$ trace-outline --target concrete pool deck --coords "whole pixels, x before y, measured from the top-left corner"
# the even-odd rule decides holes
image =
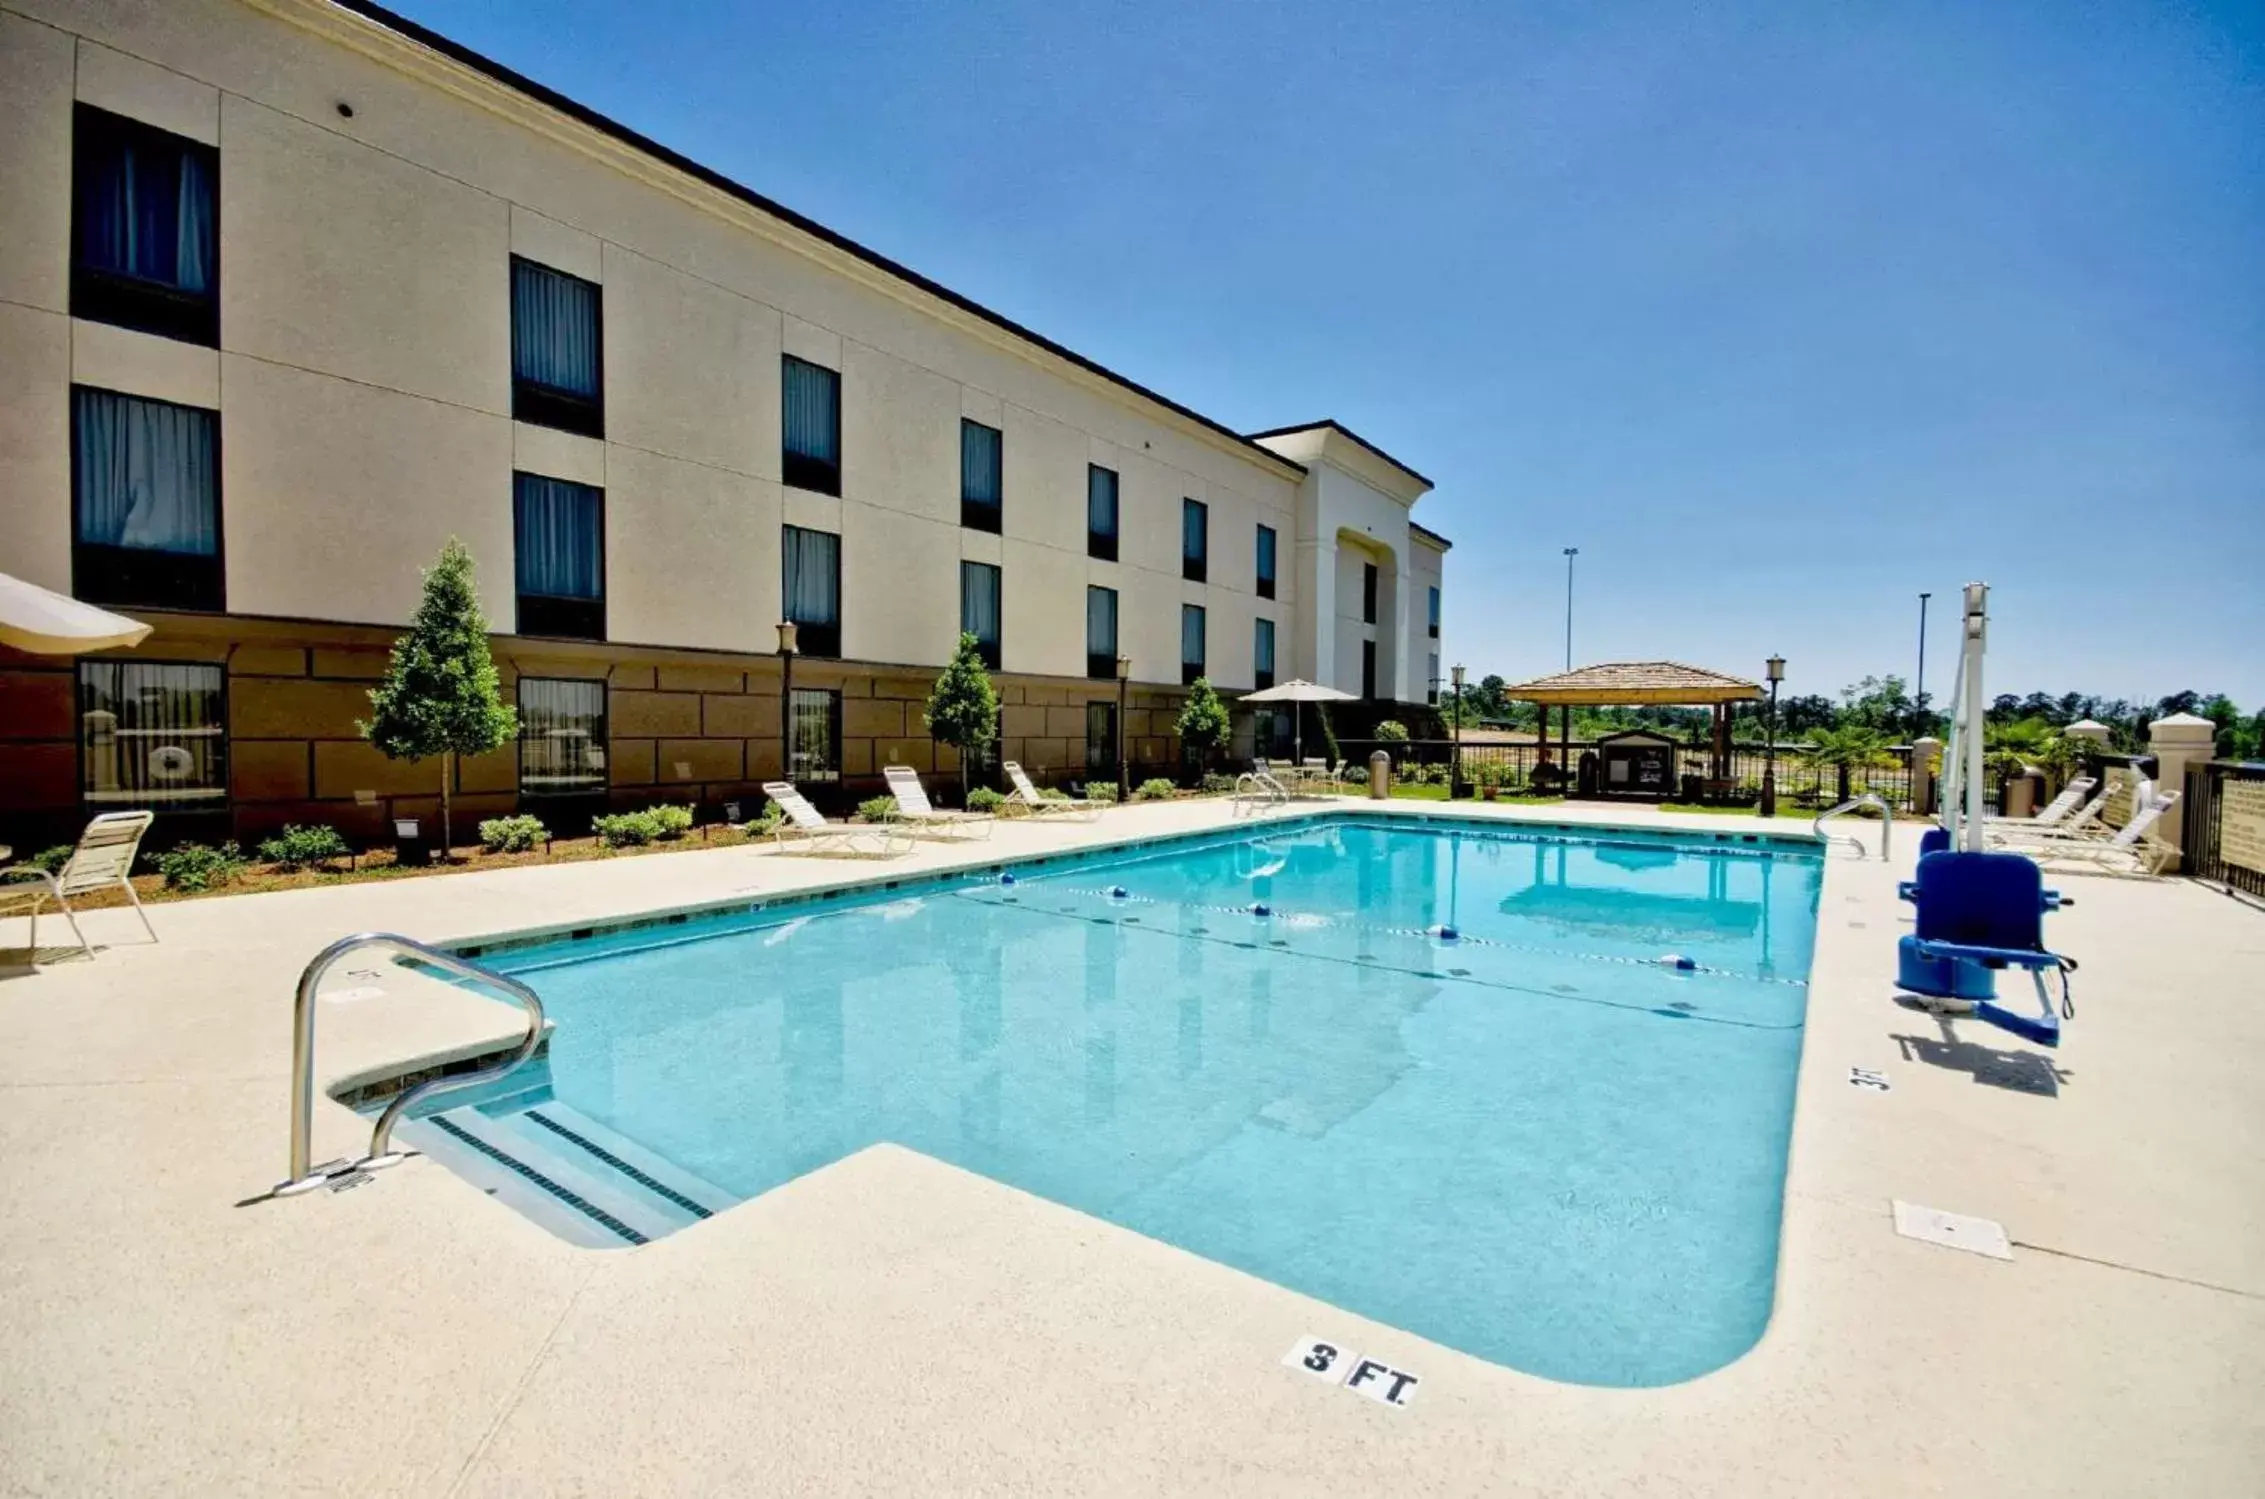
[[[30,1493],[1100,1493],[2255,1494],[2265,1480],[2265,1272],[2265,915],[2192,884],[2056,878],[2077,900],[2048,930],[2083,962],[2067,1044],[2048,1054],[1969,1021],[1939,1022],[1889,1000],[1915,831],[1901,826],[1894,864],[1834,855],[1823,887],[1773,1322],[1756,1349],[1716,1374],[1662,1390],[1563,1386],[1491,1365],[898,1148],[869,1149],[650,1246],[620,1252],[572,1248],[432,1163],[414,1159],[358,1189],[241,1206],[284,1174],[291,984],[321,945],[361,928],[451,940],[1227,824],[1223,802],[1121,808],[1091,825],[1004,823],[987,843],[931,844],[888,865],[724,850],[162,904],[153,947],[122,910],[82,917],[102,954],[0,981],[0,1491]],[[381,998],[323,1000],[316,1075],[330,1082],[512,1034],[516,1011],[390,968]],[[1298,1375],[1279,1361],[1301,1335],[1320,1334],[1423,1377],[1415,1403],[1396,1411]],[[1898,1237],[1891,1199],[2001,1220],[2016,1245],[2009,1263]],[[1735,832],[1783,829],[1747,819],[1505,806],[1471,816]],[[315,1157],[361,1153],[367,1127],[327,1099],[317,1103]],[[1885,1070],[1892,1092],[1851,1087],[1851,1065]]]

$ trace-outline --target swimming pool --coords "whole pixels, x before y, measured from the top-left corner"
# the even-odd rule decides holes
[[[1604,1385],[1670,1384],[1722,1365],[1753,1344],[1770,1316],[1789,1125],[1822,863],[1813,847],[1778,841],[1463,829],[1443,821],[1337,816],[979,874],[482,952],[481,961],[530,981],[557,1023],[544,1065],[405,1127],[402,1136],[574,1239],[618,1247],[672,1231],[880,1141],[891,1141],[1480,1357],[1547,1377]]]

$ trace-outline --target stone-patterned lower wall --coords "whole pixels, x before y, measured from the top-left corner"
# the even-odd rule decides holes
[[[396,631],[378,628],[136,611],[157,627],[130,659],[221,663],[226,666],[230,800],[225,835],[255,839],[290,821],[326,821],[358,839],[380,840],[392,815],[434,817],[439,809],[439,765],[390,762],[369,746],[356,729]],[[492,644],[508,697],[522,675],[604,679],[608,684],[610,802],[623,807],[692,800],[712,808],[734,797],[752,802],[780,767],[781,670],[778,658],[499,637]],[[81,826],[76,667],[70,658],[31,657],[0,649],[0,840],[25,850],[71,839]],[[843,783],[822,798],[839,803],[878,791],[880,766],[896,762],[955,781],[958,756],[928,736],[921,718],[935,669],[797,658],[793,684],[841,692]],[[996,680],[1005,713],[1002,757],[1018,760],[1044,783],[1084,778],[1086,704],[1116,698],[1115,683],[1001,674]],[[1178,759],[1172,724],[1185,691],[1180,687],[1136,685],[1129,690],[1128,749],[1137,765],[1165,766]],[[519,807],[515,748],[460,763],[453,793],[459,819],[496,815]]]

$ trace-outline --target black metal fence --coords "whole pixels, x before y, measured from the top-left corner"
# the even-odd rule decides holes
[[[1926,811],[1915,805],[1908,747],[1895,746],[1878,763],[1841,766],[1818,760],[1802,745],[1778,745],[1775,754],[1775,779],[1779,804],[1818,811],[1854,796],[1875,793],[1898,811]],[[1461,747],[1462,775],[1467,782],[1492,777],[1503,791],[1513,794],[1549,793],[1577,789],[1582,755],[1597,750],[1597,741],[1576,739],[1564,747],[1554,740],[1546,746],[1531,742],[1464,742]],[[1709,790],[1712,755],[1710,745],[1676,745],[1677,799],[1706,800],[1728,805],[1757,802],[1772,757],[1764,744],[1733,744],[1727,782]],[[1453,740],[1419,740],[1397,743],[1339,738],[1339,751],[1351,764],[1362,765],[1378,747],[1391,753],[1396,765],[1447,766],[1455,754]],[[1322,746],[1308,742],[1308,755],[1320,754]],[[1550,769],[1542,770],[1545,748]]]
[[[2210,761],[2187,769],[2183,800],[2182,872],[2265,898],[2265,762]]]

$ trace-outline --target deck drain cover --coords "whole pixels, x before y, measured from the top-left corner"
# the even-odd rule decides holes
[[[1992,1220],[1925,1207],[1894,1199],[1892,1203],[1896,1232],[1906,1237],[2007,1261],[2012,1259],[2010,1242],[2002,1224]]]

